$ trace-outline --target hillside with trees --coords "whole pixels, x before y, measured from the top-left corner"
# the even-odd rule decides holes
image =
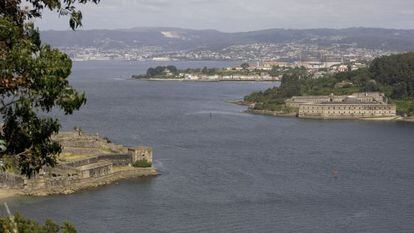
[[[393,55],[385,57],[375,59],[372,63],[370,67],[370,72],[375,81],[384,85],[392,87],[392,91],[391,96],[396,99],[402,99],[407,98],[414,97],[414,53],[407,53],[405,54]]]
[[[283,75],[280,87],[276,87],[263,91],[253,93],[245,97],[244,100],[248,104],[255,103],[255,109],[259,110],[280,111],[288,111],[284,105],[284,101],[292,96],[313,95],[328,95],[332,93],[339,95],[346,95],[358,92],[370,92],[377,91],[384,92],[386,96],[389,100],[397,105],[397,112],[401,115],[414,115],[414,52],[381,57],[374,59],[368,68],[362,68],[357,70],[344,72],[333,74],[328,74],[320,78],[316,79],[307,73],[305,69],[298,68],[290,72]]]

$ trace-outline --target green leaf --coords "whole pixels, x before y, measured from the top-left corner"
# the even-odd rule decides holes
[[[0,140],[0,152],[4,152],[7,148],[6,149],[6,144],[4,140]]]

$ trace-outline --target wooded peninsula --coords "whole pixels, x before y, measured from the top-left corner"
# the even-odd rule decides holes
[[[242,63],[239,67],[221,68],[210,68],[206,67],[202,68],[191,68],[179,70],[177,67],[171,65],[169,66],[160,66],[153,68],[149,68],[145,74],[141,75],[133,75],[132,77],[133,79],[156,80],[170,80],[193,81],[280,81],[280,73],[277,69],[265,70],[255,69],[250,67],[248,63]]]
[[[305,68],[296,68],[288,70],[282,75],[280,86],[271,88],[264,91],[258,91],[244,97],[243,104],[250,105],[251,111],[259,111],[276,112],[284,114],[292,114],[299,110],[286,105],[286,100],[295,96],[351,95],[355,93],[370,93],[375,92],[384,93],[387,102],[396,106],[397,114],[404,117],[414,116],[414,52],[380,57],[373,60],[368,67],[332,74],[327,74],[318,78],[314,78]]]

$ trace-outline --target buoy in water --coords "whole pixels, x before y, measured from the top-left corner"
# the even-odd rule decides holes
[[[334,179],[337,179],[338,177],[338,173],[336,169],[334,168],[332,171],[332,175]]]

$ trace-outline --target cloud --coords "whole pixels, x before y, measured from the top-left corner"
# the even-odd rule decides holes
[[[84,29],[101,28],[126,28],[146,26],[165,26],[204,29],[217,29],[223,31],[244,31],[268,28],[338,28],[358,26],[396,28],[414,28],[414,1],[409,0],[286,0],[102,0],[99,5],[90,4],[80,7],[84,14]],[[45,17],[37,22],[41,29],[68,29],[67,19],[58,19],[54,13],[45,12]]]

